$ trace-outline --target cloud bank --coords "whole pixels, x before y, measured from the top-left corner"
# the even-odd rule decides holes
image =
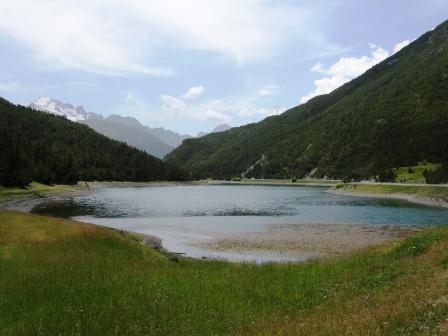
[[[220,1],[198,0],[187,1],[181,0],[60,0],[56,1],[50,0],[0,0],[0,32],[16,40],[29,49],[36,58],[48,66],[66,67],[89,72],[111,75],[122,75],[132,73],[156,76],[168,76],[173,74],[173,69],[159,64],[159,54],[166,48],[175,48],[175,50],[198,50],[226,57],[240,63],[271,56],[278,52],[286,41],[298,36],[307,36],[311,33],[305,29],[307,19],[305,11],[284,3],[261,0],[232,0]]]
[[[335,63],[328,68],[326,68],[320,63],[315,64],[311,69],[312,72],[319,73],[327,76],[314,81],[315,89],[307,95],[300,98],[300,103],[302,104],[319,95],[327,94],[353,79],[361,75],[369,69],[384,60],[390,56],[389,52],[381,47],[371,43],[369,45],[371,52],[370,56],[352,57],[342,57]],[[411,43],[411,40],[406,40],[396,44],[393,49],[394,54]]]
[[[253,117],[259,117],[263,118],[272,115],[276,115],[283,112],[287,109],[283,106],[261,107],[259,99],[262,98],[256,93],[248,97],[235,97],[235,96],[217,99],[210,99],[201,101],[193,102],[185,100],[181,97],[176,97],[168,94],[160,95],[161,102],[161,106],[151,106],[135,96],[133,93],[129,93],[126,97],[122,105],[119,109],[120,114],[131,115],[139,119],[152,125],[156,124],[167,123],[171,121],[187,120],[205,122],[216,124],[228,123],[236,126],[242,118]]]

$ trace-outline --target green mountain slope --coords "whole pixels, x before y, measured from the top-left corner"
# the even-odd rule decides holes
[[[226,132],[208,135],[198,139],[189,139],[166,157],[170,162],[181,165],[199,177],[214,177],[219,178],[243,175],[247,177],[300,177],[310,174],[319,177],[343,178],[347,177],[364,178],[376,177],[385,180],[390,178],[391,168],[415,164],[419,161],[447,162],[448,147],[448,21],[431,31],[425,34],[408,46],[354,80],[337,89],[330,94],[317,97],[307,103],[291,109],[281,115],[267,118],[261,122],[232,129]]]
[[[80,180],[114,180],[141,181],[183,179],[185,176],[182,171],[167,163],[118,141],[112,140],[95,132],[87,126],[72,122],[64,118],[33,110],[29,108],[13,105],[0,97],[0,185],[25,185],[34,180],[45,183],[71,183]]]

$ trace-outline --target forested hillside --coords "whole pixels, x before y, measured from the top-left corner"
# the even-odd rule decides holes
[[[125,144],[108,138],[95,132],[87,126],[72,122],[62,117],[36,111],[22,106],[14,105],[0,97],[0,184],[6,186],[24,186],[33,180],[44,183],[73,183],[79,180],[86,180],[147,181],[158,180],[183,180],[186,176],[180,169]]]
[[[381,180],[392,180],[394,167],[409,166],[425,160],[444,164],[440,171],[432,175],[433,182],[444,180],[448,158],[448,21],[428,32],[408,46],[368,71],[364,74],[327,95],[316,97],[307,103],[291,109],[279,116],[270,117],[258,123],[232,129],[226,132],[208,135],[197,139],[189,139],[167,156],[168,160],[191,171],[195,176],[225,178],[242,175],[248,177],[302,177],[307,175],[336,178],[375,178]]]

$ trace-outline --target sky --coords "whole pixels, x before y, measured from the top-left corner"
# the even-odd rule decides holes
[[[18,104],[27,105],[38,97],[47,96],[76,105],[82,105],[89,111],[104,115],[117,114],[134,117],[149,127],[164,127],[180,133],[194,135],[201,131],[209,131],[221,123],[238,126],[264,119],[302,103],[317,95],[328,93],[344,83],[356,77],[448,18],[448,0],[322,0],[316,1],[282,0],[0,0],[0,96]]]

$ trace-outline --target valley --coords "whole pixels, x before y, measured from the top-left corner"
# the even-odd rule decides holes
[[[0,101],[0,335],[323,335],[448,335],[448,21],[445,1],[374,2],[220,1],[38,1],[0,1],[1,62]]]

